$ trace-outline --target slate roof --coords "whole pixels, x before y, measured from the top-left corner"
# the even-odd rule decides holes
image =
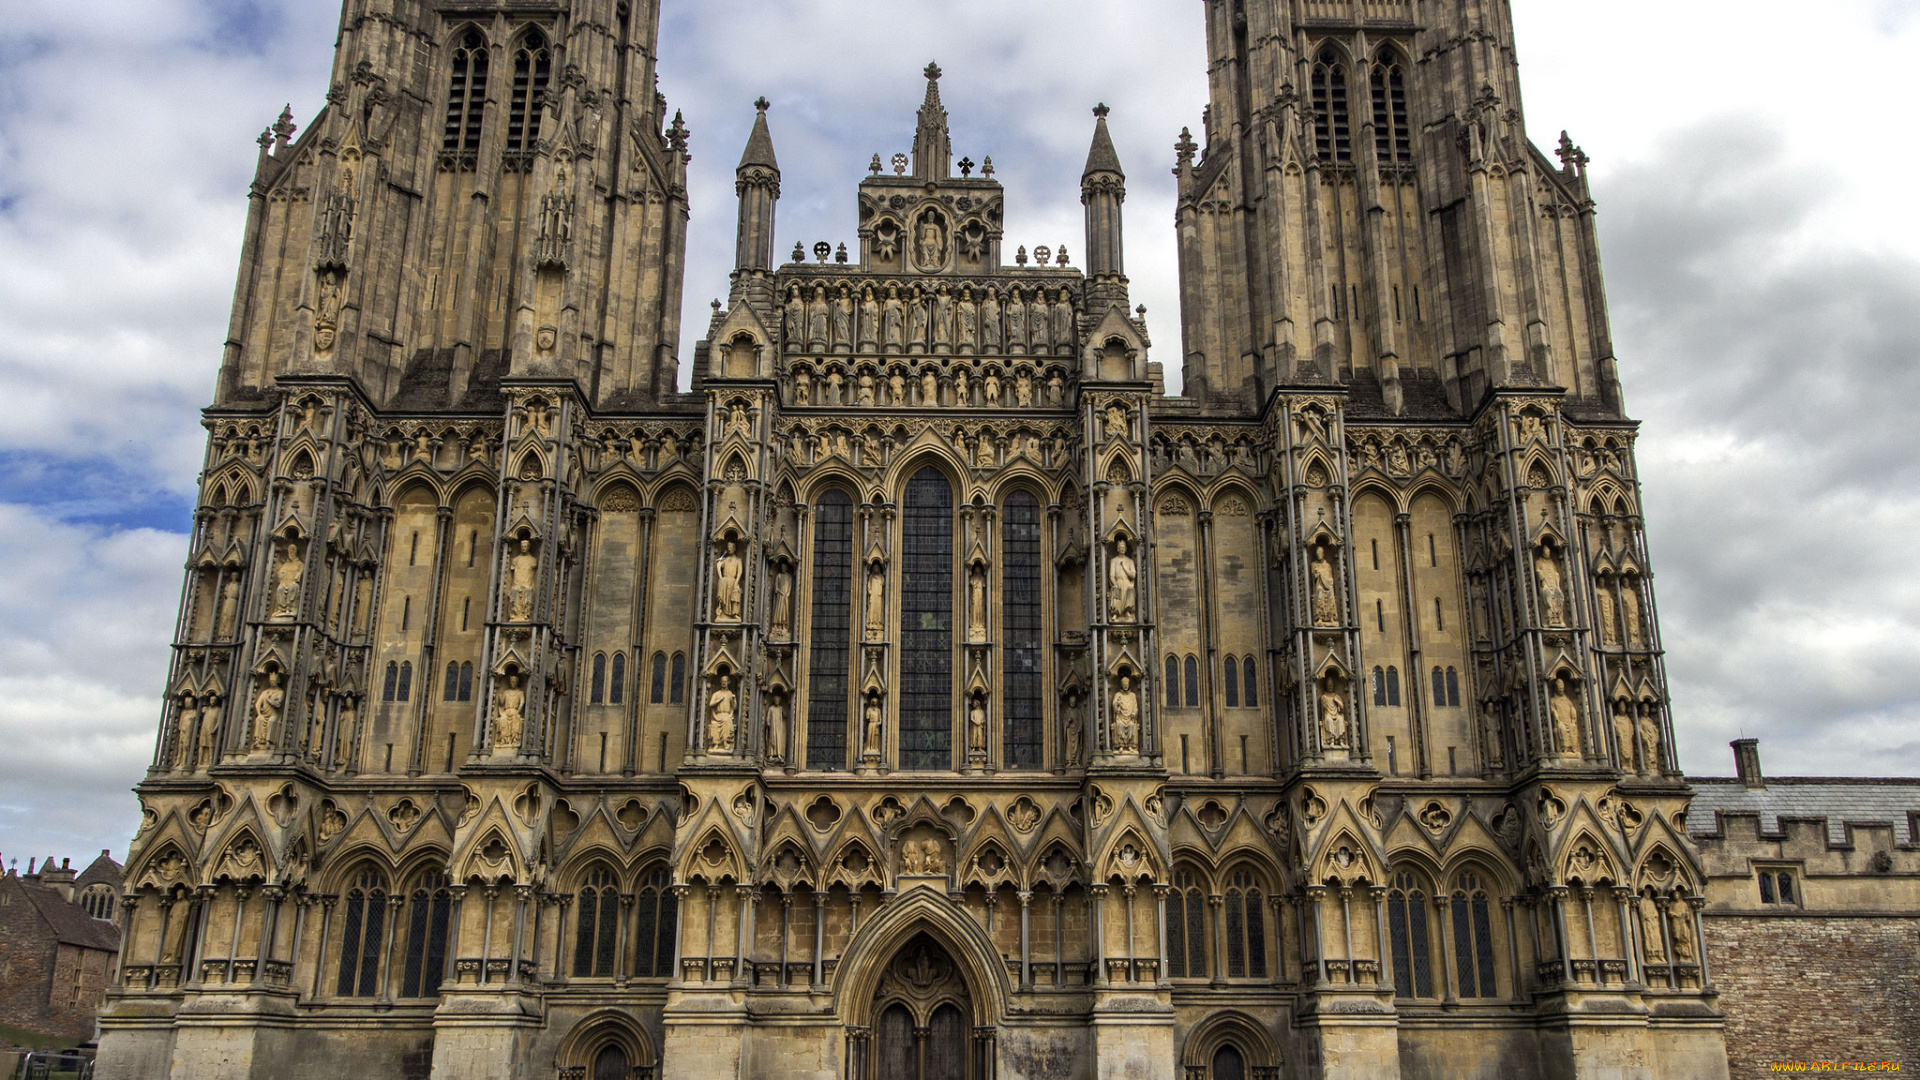
[[[108,884],[118,891],[123,883],[123,867],[111,859],[109,852],[103,850],[100,855],[79,874],[74,883],[76,892],[94,884]]]
[[[112,923],[94,919],[78,905],[67,901],[54,889],[9,875],[6,884],[18,889],[39,916],[51,929],[60,943],[113,952],[119,948],[119,932]]]
[[[1721,816],[1728,813],[1758,815],[1763,834],[1780,834],[1780,818],[1825,820],[1829,844],[1845,844],[1847,825],[1891,826],[1896,843],[1906,845],[1920,843],[1915,834],[1916,815],[1920,815],[1920,778],[1882,778],[1766,777],[1764,789],[1750,789],[1737,777],[1688,777],[1696,792],[1687,816],[1688,832],[1697,837],[1722,833]]]

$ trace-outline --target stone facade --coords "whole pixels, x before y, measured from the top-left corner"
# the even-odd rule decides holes
[[[1177,143],[1184,397],[1169,397],[1123,269],[1124,172],[1098,108],[1084,172],[1082,251],[1003,249],[1004,192],[987,157],[955,159],[932,65],[910,152],[874,159],[855,196],[857,234],[780,258],[773,225],[781,178],[764,100],[738,168],[737,268],[695,351],[691,394],[675,392],[688,132],[652,89],[658,10],[651,3],[347,0],[328,106],[297,141],[289,116],[264,134],[160,732],[131,865],[124,973],[105,1011],[100,1077],[823,1078],[1725,1077],[1722,1021],[1700,945],[1706,871],[1685,829],[1634,459],[1613,362],[1583,155],[1564,139],[1555,162],[1525,140],[1506,10],[1461,0],[1207,4],[1212,80],[1204,144]]]
[[[121,868],[104,852],[84,870],[76,873],[65,859],[57,868],[49,857],[37,869],[31,859],[26,874],[10,869],[0,880],[0,1020],[11,1026],[42,1035],[79,1039],[90,1038],[95,1032],[95,1014],[106,994],[119,948],[118,913]]]

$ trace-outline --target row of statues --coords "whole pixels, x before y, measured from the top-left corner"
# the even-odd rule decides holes
[[[792,375],[792,400],[794,405],[920,408],[947,406],[989,408],[1065,407],[1066,381],[1062,370],[1048,372],[1043,382],[1038,374],[1022,368],[1005,375],[998,367],[955,362],[944,379],[938,364],[922,364],[916,377],[902,365],[888,369],[863,365],[850,375],[833,366],[817,375],[806,368],[795,368]]]
[[[790,287],[785,304],[784,337],[788,351],[921,351],[925,349],[1014,354],[1071,353],[1075,345],[1075,312],[1070,289],[1013,286],[1003,291],[983,286],[977,298],[972,285],[962,285],[957,294],[944,284],[930,290],[888,284],[882,294],[869,284],[856,296],[851,285],[842,285],[830,295],[825,285],[816,285],[808,298],[799,286]]]

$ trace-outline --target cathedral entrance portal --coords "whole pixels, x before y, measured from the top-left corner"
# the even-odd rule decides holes
[[[892,959],[876,991],[873,1003],[874,1027],[871,1054],[864,1080],[987,1080],[969,1047],[973,1005],[965,978],[948,952],[924,933],[911,939]]]

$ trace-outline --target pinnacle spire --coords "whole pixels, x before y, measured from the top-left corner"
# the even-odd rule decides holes
[[[921,180],[939,180],[951,176],[951,150],[946,111],[941,101],[938,85],[942,72],[937,63],[929,63],[923,72],[927,80],[926,94],[918,113],[918,125],[914,145],[914,175]]]
[[[1124,173],[1111,139],[1106,119],[1110,109],[1102,103],[1092,109],[1097,121],[1086,165],[1083,171],[1083,180],[1098,173],[1111,173],[1124,178]]]
[[[754,102],[757,112],[751,132],[738,166],[737,171],[755,167],[764,167],[778,173],[779,169],[772,142],[766,114],[771,103],[763,96]]]

